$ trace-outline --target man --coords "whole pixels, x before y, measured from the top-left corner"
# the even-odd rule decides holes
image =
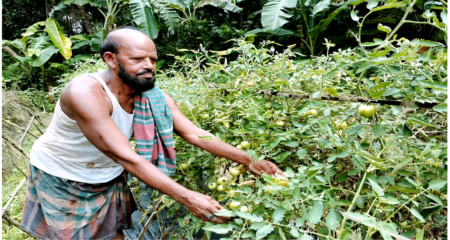
[[[25,207],[22,226],[38,238],[49,239],[124,239],[122,230],[131,227],[130,217],[133,206],[133,201],[126,184],[125,170],[153,188],[168,195],[183,205],[195,216],[203,221],[210,221],[216,223],[225,223],[229,219],[212,215],[222,208],[219,203],[208,196],[188,190],[171,179],[150,162],[134,152],[129,143],[133,133],[133,115],[135,96],[149,89],[154,89],[157,55],[154,43],[144,34],[134,29],[121,29],[109,33],[101,47],[101,56],[108,66],[108,70],[94,75],[83,75],[76,78],[64,89],[57,104],[52,122],[46,132],[33,146]],[[216,155],[227,158],[247,166],[254,172],[260,175],[264,172],[271,175],[283,173],[275,164],[264,160],[255,162],[245,152],[220,141],[212,134],[197,127],[184,116],[173,99],[161,91],[170,110],[174,132],[190,143]],[[215,140],[208,141],[200,139],[199,136],[211,136]]]

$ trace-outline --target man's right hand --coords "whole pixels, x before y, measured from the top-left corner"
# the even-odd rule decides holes
[[[218,212],[223,208],[217,201],[206,195],[191,191],[186,197],[186,201],[183,203],[188,210],[196,217],[205,222],[209,221],[218,224],[227,223],[230,217],[215,216],[215,214],[213,218],[210,218],[211,215]]]

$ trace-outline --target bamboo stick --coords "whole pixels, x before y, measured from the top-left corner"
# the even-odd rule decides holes
[[[11,203],[13,199],[20,189],[25,183],[27,179],[26,176],[20,183],[9,198],[9,199],[5,206],[3,207],[2,211],[1,215],[2,213],[2,219],[3,217],[3,216]]]
[[[2,138],[4,139],[12,145],[28,159],[30,158],[30,155],[20,146],[11,139],[6,135],[5,136],[2,132]]]
[[[17,107],[20,108],[24,109],[26,111],[32,116],[36,116],[36,120],[43,126],[45,126],[41,120],[40,121],[40,117],[31,110],[28,108],[19,104],[13,103],[12,104],[12,105]],[[41,133],[43,132],[39,130]]]
[[[320,96],[316,98],[312,99],[310,95],[305,95],[289,93],[280,92],[272,91],[265,91],[264,90],[257,92],[260,94],[275,96],[279,96],[295,98],[308,99],[314,100],[337,101],[359,102],[368,103],[374,103],[384,105],[393,105],[407,107],[431,108],[439,104],[440,103],[431,102],[425,103],[415,102],[396,100],[384,100],[374,99],[366,98],[368,99],[357,97],[342,97],[324,96]]]
[[[25,137],[29,130],[32,124],[35,117],[36,116],[32,116],[32,117],[26,129],[19,142],[19,146],[23,146],[23,142],[25,138]]]
[[[144,227],[138,237],[137,240],[141,240],[148,228],[151,222],[155,216],[158,212],[159,209],[158,209],[161,204],[162,204],[162,199],[156,206],[154,209],[154,210],[149,219],[146,223]]]
[[[17,128],[23,131],[26,131],[26,129],[19,126],[7,120],[3,119],[2,118],[2,122],[7,123],[7,124]],[[27,133],[29,134],[35,138],[38,139],[39,137],[34,134],[30,132]]]
[[[25,233],[26,233],[31,236],[34,237],[29,233],[23,228],[22,228],[21,224],[16,221],[6,214],[5,213],[2,217],[2,219],[6,220],[7,221],[13,225],[18,228]]]

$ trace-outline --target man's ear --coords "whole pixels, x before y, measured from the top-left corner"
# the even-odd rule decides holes
[[[105,52],[103,56],[103,58],[106,63],[109,67],[111,69],[116,69],[118,67],[117,62],[117,55],[110,52]]]

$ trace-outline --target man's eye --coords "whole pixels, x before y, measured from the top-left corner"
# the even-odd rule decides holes
[[[141,60],[143,58],[133,58],[133,60]]]

